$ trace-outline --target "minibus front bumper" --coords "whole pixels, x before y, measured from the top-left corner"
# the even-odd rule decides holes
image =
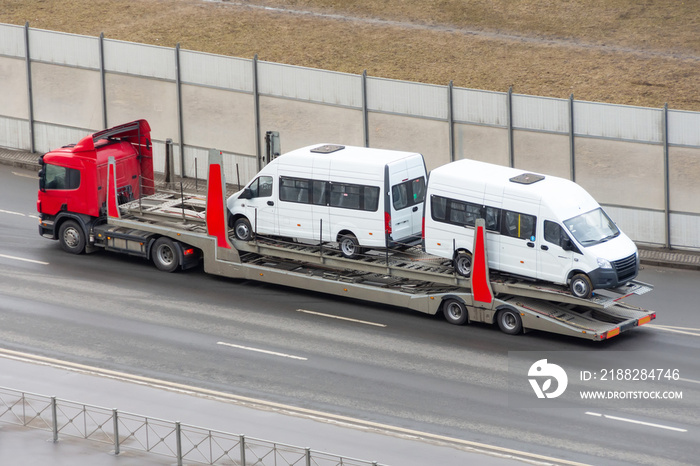
[[[639,257],[637,253],[633,256],[621,260],[613,262],[611,268],[597,268],[588,273],[593,289],[609,289],[621,286],[637,277],[639,269]]]

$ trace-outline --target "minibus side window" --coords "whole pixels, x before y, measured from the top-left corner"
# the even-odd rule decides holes
[[[449,204],[449,221],[456,224],[470,226],[474,226],[477,218],[481,217],[481,207],[475,204],[451,200]]]
[[[392,186],[392,202],[395,210],[399,210],[422,203],[425,198],[425,177],[420,177]]]
[[[358,185],[339,183],[331,183],[330,198],[329,206],[356,210],[375,211],[378,209],[378,202],[380,190],[379,187]]]
[[[370,211],[376,211],[378,207],[379,196],[380,190],[378,187],[365,186],[363,190],[364,190],[363,203],[363,210]]]
[[[549,242],[558,246],[562,247],[568,239],[568,236],[563,229],[559,224],[554,222],[545,220],[544,223],[544,237],[545,241]]]
[[[324,205],[324,206],[328,204],[328,191],[327,187],[329,182],[323,181],[314,180],[312,183],[312,203],[316,205]]]
[[[504,210],[503,213],[502,229],[501,230],[502,234],[512,237],[528,240],[535,236],[536,220],[535,216]]]
[[[495,208],[491,207],[485,207],[485,225],[487,230],[494,231],[499,231],[499,227],[500,209]]]
[[[299,203],[310,203],[310,195],[311,180],[305,179],[300,179],[284,177],[280,177],[280,201],[294,202]]]
[[[447,198],[432,195],[431,198],[431,214],[433,219],[437,221],[445,222],[446,218]]]

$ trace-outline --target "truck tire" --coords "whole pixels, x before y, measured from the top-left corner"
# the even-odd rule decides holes
[[[152,260],[154,264],[159,270],[170,273],[175,271],[179,265],[179,256],[174,241],[166,237],[162,237],[156,240],[152,248]]]
[[[84,252],[86,243],[85,233],[80,225],[75,220],[68,220],[63,223],[59,229],[59,236],[58,238],[61,246],[64,251],[74,254],[80,254]]]
[[[455,255],[454,264],[454,268],[457,273],[462,276],[466,277],[470,277],[471,273],[472,261],[472,254],[468,252],[464,251],[460,251]]]
[[[453,298],[449,298],[443,301],[442,306],[443,313],[447,322],[456,325],[462,325],[466,323],[468,319],[468,312],[463,302]]]
[[[253,237],[253,232],[250,223],[246,217],[242,217],[235,220],[234,225],[234,232],[236,238],[242,241],[250,241]]]
[[[354,259],[358,258],[362,254],[362,250],[357,239],[354,235],[350,234],[344,234],[339,239],[339,247],[341,254],[345,257],[350,259]]]
[[[570,283],[570,289],[572,294],[576,297],[584,299],[589,299],[592,295],[592,284],[590,278],[585,274],[581,273],[573,276]]]
[[[521,317],[517,311],[513,309],[507,308],[498,312],[497,319],[498,325],[502,332],[512,335],[518,334],[522,332],[522,321]]]

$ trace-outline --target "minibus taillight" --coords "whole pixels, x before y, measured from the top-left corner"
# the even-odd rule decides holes
[[[385,233],[389,235],[393,234],[392,233],[391,220],[391,216],[389,212],[385,212]]]
[[[422,228],[421,237],[424,241],[425,239],[425,218],[423,215],[422,220]]]

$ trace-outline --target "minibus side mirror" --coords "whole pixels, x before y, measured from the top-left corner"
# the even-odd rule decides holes
[[[239,199],[252,199],[253,197],[252,193],[250,189],[251,188],[245,188],[239,197]]]

